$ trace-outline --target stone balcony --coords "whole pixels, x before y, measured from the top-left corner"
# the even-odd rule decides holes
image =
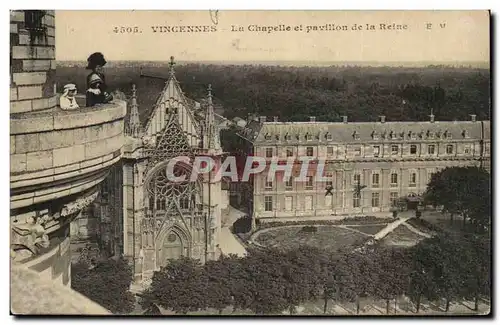
[[[84,107],[74,110],[64,111],[57,107],[41,111],[10,114],[10,156],[11,162],[10,187],[11,257],[14,265],[22,264],[27,268],[37,272],[43,281],[53,281],[70,286],[70,223],[98,196],[98,186],[106,177],[114,164],[121,159],[124,145],[124,118],[126,114],[126,105],[124,101],[116,100],[112,103],[90,107]]]
[[[11,169],[10,187],[11,191],[11,210],[20,208],[56,199],[85,191],[99,183],[105,178],[110,166],[120,160],[123,144],[124,117],[126,113],[126,103],[122,101],[115,101],[114,103],[68,111],[64,111],[57,107],[47,111],[11,115],[10,145]]]

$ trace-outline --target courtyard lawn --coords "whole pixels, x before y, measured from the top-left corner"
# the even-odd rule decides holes
[[[351,247],[353,248],[365,242],[369,237],[358,232],[343,228],[332,226],[316,226],[316,232],[308,232],[302,231],[303,226],[289,226],[287,227],[281,227],[266,229],[256,236],[254,240],[257,244],[268,247],[287,249],[295,249],[301,246],[309,246],[321,248],[332,251],[336,251]]]
[[[361,232],[365,233],[368,235],[374,235],[376,234],[387,226],[387,224],[383,223],[385,224],[376,224],[358,225],[360,226],[355,225],[351,225],[345,226],[348,228],[360,231]]]
[[[380,243],[383,245],[392,246],[405,246],[407,247],[415,245],[422,240],[426,238],[411,231],[406,226],[402,224],[400,225],[385,237],[381,239]]]

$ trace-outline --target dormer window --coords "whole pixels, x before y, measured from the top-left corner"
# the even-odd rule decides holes
[[[275,137],[275,138],[278,142],[280,140],[280,136],[278,133]]]
[[[326,136],[326,140],[328,141],[332,141],[333,138],[331,133],[327,133]]]
[[[415,140],[416,138],[416,133],[411,131],[408,133],[408,136],[410,139]]]
[[[311,141],[312,139],[312,135],[310,133],[306,133],[305,137],[307,141]]]
[[[391,139],[396,139],[397,137],[396,133],[393,131],[391,131],[390,134],[389,133]]]
[[[360,138],[360,136],[358,132],[356,131],[354,131],[353,136],[354,140],[359,140]]]
[[[288,132],[285,136],[285,140],[288,141],[292,140],[291,139],[291,136]]]
[[[268,141],[271,140],[272,136],[271,138],[271,134],[267,133],[266,132],[265,139],[266,140]]]
[[[441,138],[442,134],[439,130],[437,133],[436,131],[436,138],[439,139]]]
[[[379,139],[379,135],[378,132],[374,131],[372,133],[372,137],[374,140],[378,140]]]
[[[435,137],[435,133],[431,131],[428,131],[427,133],[427,137],[430,139],[434,139]]]
[[[464,130],[462,134],[464,138],[469,138],[470,136],[468,131],[466,130]]]
[[[451,139],[452,138],[451,131],[450,133],[447,129],[444,134],[445,134],[446,139]]]

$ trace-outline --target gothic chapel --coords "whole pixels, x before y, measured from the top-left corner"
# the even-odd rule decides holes
[[[126,130],[123,159],[114,169],[108,178],[94,207],[101,224],[100,234],[101,240],[105,241],[105,249],[112,251],[112,255],[122,255],[130,260],[133,265],[136,280],[147,279],[170,259],[187,256],[205,261],[218,258],[217,245],[221,227],[221,211],[227,207],[228,193],[222,186],[222,181],[215,181],[215,173],[200,174],[196,181],[190,181],[191,165],[178,162],[173,169],[176,176],[187,175],[185,182],[170,182],[167,177],[167,164],[173,157],[188,156],[192,162],[195,156],[210,156],[219,164],[222,158],[219,130],[216,124],[211,89],[209,85],[206,102],[201,104],[185,96],[175,76],[174,61],[172,56],[168,79],[152,110],[143,125],[139,119],[135,85],[132,90],[132,97],[129,104],[129,118]]]

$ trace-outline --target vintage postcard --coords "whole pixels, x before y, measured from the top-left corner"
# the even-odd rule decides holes
[[[320,316],[486,316],[491,314],[491,124],[490,11],[91,11],[11,10],[10,15],[10,213],[11,313],[15,315],[109,315]]]

